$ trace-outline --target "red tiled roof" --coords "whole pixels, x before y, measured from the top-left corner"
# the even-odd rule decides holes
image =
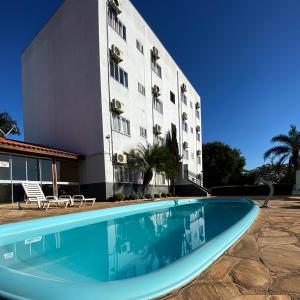
[[[33,154],[39,154],[52,157],[61,157],[73,159],[78,159],[79,155],[75,153],[59,150],[54,148],[50,148],[45,146],[19,141],[8,139],[1,137],[0,138],[0,151],[2,150],[8,151],[8,150],[16,152],[25,152]]]

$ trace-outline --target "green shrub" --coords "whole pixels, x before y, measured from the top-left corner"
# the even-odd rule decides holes
[[[160,198],[160,194],[154,194],[154,198]]]
[[[114,193],[113,200],[116,201],[123,201],[125,197],[124,194],[120,193],[116,193],[115,195]]]
[[[166,196],[167,198],[167,194],[165,193],[161,193],[161,197],[165,198]]]
[[[151,199],[152,197],[152,195],[150,194],[145,194],[145,198],[147,199]]]
[[[172,193],[167,193],[168,198],[169,197],[172,197]]]
[[[138,196],[135,194],[130,194],[129,197],[130,200],[134,200],[138,199]]]

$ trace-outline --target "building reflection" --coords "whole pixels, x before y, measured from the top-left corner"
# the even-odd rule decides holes
[[[192,205],[176,206],[159,211],[134,215],[97,223],[43,236],[32,237],[22,241],[0,247],[0,265],[6,267],[36,275],[48,276],[52,278],[66,278],[70,279],[110,281],[134,277],[154,271],[166,266],[190,253],[205,243],[205,218],[204,206],[199,204],[190,204]]]

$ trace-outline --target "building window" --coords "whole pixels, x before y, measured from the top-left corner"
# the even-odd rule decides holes
[[[196,110],[196,114],[195,112],[197,118],[200,119],[200,111],[198,110]]]
[[[190,103],[190,108],[193,109],[193,104],[191,100]]]
[[[188,132],[188,123],[186,122],[184,122],[182,123],[183,129],[185,132]]]
[[[143,138],[147,138],[147,129],[146,129],[142,127],[140,127],[140,136],[145,137]]]
[[[199,143],[201,139],[200,132],[199,134],[197,131],[196,136],[197,141],[199,141]]]
[[[144,54],[144,50],[143,46],[139,40],[136,40],[136,46],[139,51],[143,54]]]
[[[130,121],[122,117],[121,116],[114,113],[112,115],[113,130],[120,133],[130,136]]]
[[[113,29],[116,32],[126,41],[126,28],[118,18],[116,14],[110,9],[108,11],[108,22],[109,24]]]
[[[9,156],[4,154],[0,154],[0,180],[10,180],[11,174],[11,166]]]
[[[191,133],[195,132],[194,131],[193,127],[190,127]]]
[[[162,115],[163,113],[163,105],[162,101],[157,98],[158,97],[153,97],[153,105],[154,109],[161,113]]]
[[[145,95],[145,88],[142,84],[138,82],[138,91],[143,95]]]
[[[115,182],[120,183],[128,183],[132,182],[132,178],[130,169],[124,166],[115,166],[114,168],[115,178]]]
[[[165,185],[166,181],[166,179],[165,174],[161,173],[156,173],[155,177],[155,181],[157,182],[154,182],[158,185]]]
[[[187,159],[189,159],[189,155],[188,150],[184,149],[183,152],[183,159],[189,160]]]
[[[152,60],[151,65],[152,65],[152,69],[160,78],[162,77],[161,72],[161,68],[159,64],[155,61]]]
[[[175,104],[175,95],[171,90],[170,93],[170,101]]]
[[[197,158],[197,163],[201,165],[201,157],[199,155]]]
[[[121,84],[127,88],[128,88],[128,76],[127,72],[122,69],[113,59],[110,59],[110,76],[112,77]]]
[[[26,157],[20,156],[13,156],[11,157],[12,163],[12,179],[15,180],[19,180],[23,181],[27,179],[26,176]],[[51,181],[52,179],[52,173],[51,175]]]
[[[181,95],[181,99],[184,104],[187,105],[187,98],[185,94],[183,92]]]
[[[40,181],[40,169],[39,160],[35,158],[27,158],[27,179],[30,181]]]

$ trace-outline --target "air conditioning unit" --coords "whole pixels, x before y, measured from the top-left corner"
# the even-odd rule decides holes
[[[200,104],[201,103],[197,102],[195,104],[196,109],[200,109]]]
[[[196,132],[200,132],[201,130],[201,128],[198,124],[196,127]]]
[[[121,12],[121,6],[118,0],[109,0],[108,2],[109,6],[116,14],[120,14]]]
[[[159,97],[161,95],[159,86],[155,85],[154,85],[152,89],[152,93],[157,97]]]
[[[188,142],[184,142],[183,144],[183,148],[186,149],[188,148]]]
[[[157,136],[158,135],[162,134],[162,127],[158,124],[157,123],[154,127],[154,132]]]
[[[125,154],[117,152],[116,154],[115,152],[115,163],[121,165],[128,163],[127,162],[127,156]]]
[[[187,92],[187,87],[185,83],[184,82],[181,86],[181,88],[183,92]]]
[[[196,153],[197,156],[200,156],[201,154],[201,150],[197,150]]]
[[[114,60],[118,63],[122,62],[123,60],[123,54],[121,50],[115,45],[112,45],[111,50],[111,55]]]
[[[117,113],[120,114],[122,114],[124,111],[124,104],[119,101],[120,100],[114,99],[113,98],[111,105],[112,110]]]
[[[182,118],[183,120],[187,120],[188,118],[187,113],[185,112],[182,113]]]
[[[155,59],[155,61],[159,59],[160,58],[158,49],[155,47],[153,47],[151,51],[152,57],[154,61]]]

